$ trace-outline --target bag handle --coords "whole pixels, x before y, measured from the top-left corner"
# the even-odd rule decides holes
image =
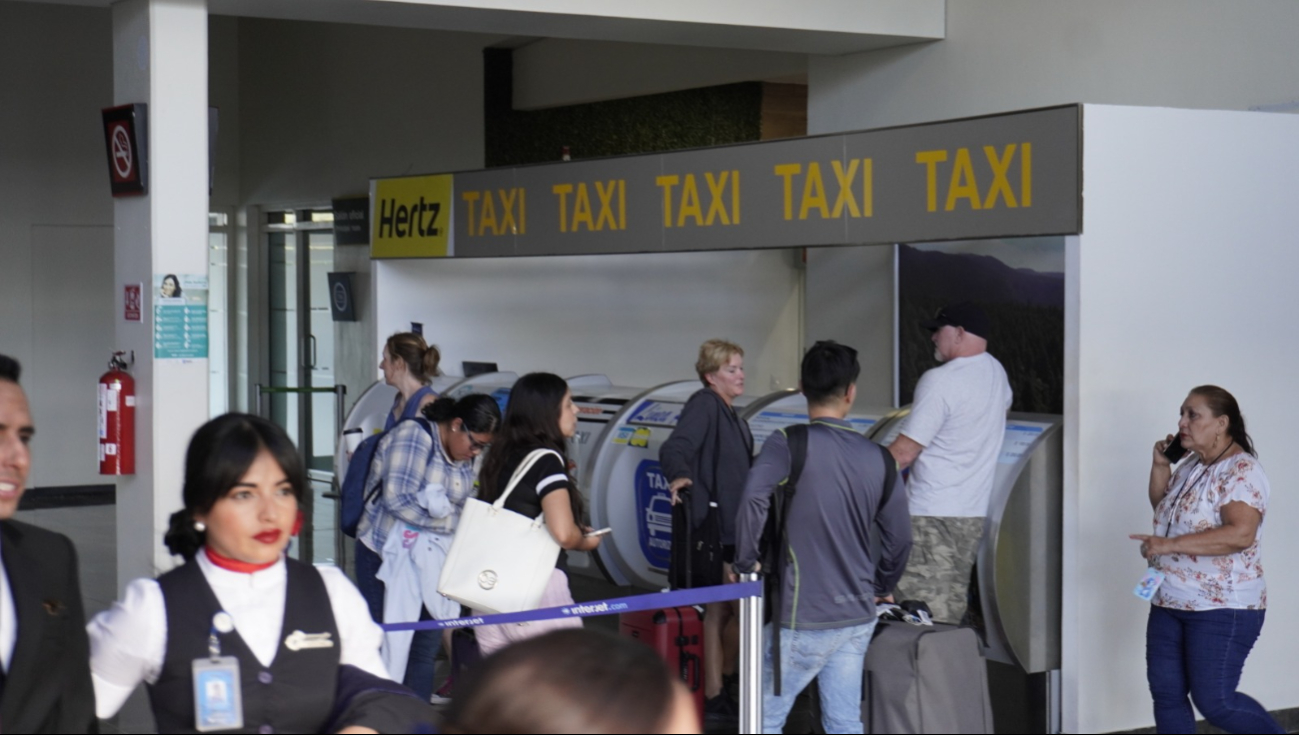
[[[553,454],[562,461],[562,457],[556,450],[541,448],[532,451],[527,455],[512,475],[506,489],[493,504],[493,508],[498,510],[502,509],[507,499],[523,477],[541,457],[547,454]]]

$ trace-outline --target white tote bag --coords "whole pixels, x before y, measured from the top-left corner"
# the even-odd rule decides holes
[[[560,457],[556,451],[540,448],[528,454],[513,474],[506,489],[493,504],[476,499],[467,499],[439,580],[438,593],[477,610],[496,613],[517,612],[537,608],[558,558],[560,547],[545,525],[543,513],[534,520],[503,507],[515,487],[537,460],[548,453]]]

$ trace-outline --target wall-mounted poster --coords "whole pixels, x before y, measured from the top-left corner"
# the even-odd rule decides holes
[[[937,365],[930,331],[919,326],[945,305],[969,300],[983,308],[991,323],[988,351],[1004,365],[1014,394],[1013,411],[1063,414],[1064,356],[1064,237],[1043,237],[949,242],[898,246],[898,394],[901,406],[911,402],[916,383],[923,372]]]
[[[204,359],[208,357],[208,298],[209,284],[207,275],[165,273],[153,275],[154,327],[154,358],[159,359],[172,359],[181,360]]]

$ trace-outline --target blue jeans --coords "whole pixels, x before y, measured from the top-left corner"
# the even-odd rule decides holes
[[[1154,704],[1156,728],[1159,733],[1195,733],[1196,725],[1191,701],[1212,725],[1231,733],[1281,733],[1285,732],[1256,700],[1236,691],[1245,660],[1258,637],[1264,621],[1265,610],[1221,609],[1201,611],[1181,611],[1152,605],[1147,625],[1147,676]]]
[[[427,701],[433,693],[437,652],[441,643],[441,632],[436,630],[415,631],[413,638],[403,684]],[[383,623],[385,584],[375,577],[382,562],[382,557],[371,550],[358,539],[355,545],[355,568],[357,587],[368,604],[372,616],[376,622]],[[420,620],[432,620],[427,610],[422,608]]]
[[[819,684],[824,729],[828,733],[862,733],[861,707],[864,658],[877,621],[843,628],[815,630],[795,630],[781,628],[782,695],[778,697],[773,694],[774,673],[773,668],[771,624],[765,628],[766,646],[763,682],[763,733],[780,733],[797,696],[815,677]]]

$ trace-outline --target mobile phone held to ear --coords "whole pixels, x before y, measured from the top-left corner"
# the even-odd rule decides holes
[[[1184,457],[1188,450],[1183,447],[1180,438],[1180,434],[1174,434],[1174,438],[1166,447],[1162,453],[1171,463],[1177,463],[1180,459]]]

